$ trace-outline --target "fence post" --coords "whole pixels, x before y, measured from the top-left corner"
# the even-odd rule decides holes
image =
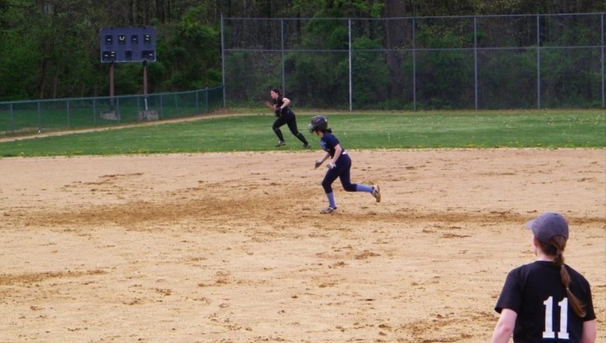
[[[9,128],[12,134],[14,134],[14,129],[15,131],[14,124],[14,111],[12,102],[9,106],[10,115],[9,124]]]
[[[115,102],[117,117],[118,121],[121,122],[120,102],[120,98],[118,97],[115,98]]]
[[[93,125],[97,126],[96,125],[96,98],[93,98]]]
[[[37,101],[37,105],[38,119],[38,132],[41,132],[42,128],[42,117],[40,105],[40,101]]]
[[[601,32],[602,42],[601,57],[602,65],[601,63],[602,77],[602,107],[606,109],[606,85],[605,81],[606,75],[606,57],[605,53],[606,49],[606,23],[604,17],[604,12],[601,15]]]
[[[282,93],[285,97],[286,92],[285,77],[285,70],[284,63],[285,65],[284,52],[284,19],[280,19],[281,35],[281,49],[280,47],[281,53],[281,66],[282,86]]]
[[[536,60],[537,58],[537,108],[541,110],[541,79],[540,64],[541,66],[540,59],[540,43],[541,45],[540,38],[540,16],[538,13],[536,16],[536,28],[537,42],[537,46],[536,51],[537,55]]]
[[[205,92],[205,113],[208,113],[209,109],[209,100],[208,87],[206,87]]]
[[[71,119],[70,104],[69,100],[66,100],[67,118],[67,127],[70,128],[71,128]]]
[[[163,98],[162,94],[159,95],[160,111],[159,118],[163,119]]]
[[[222,68],[223,100],[223,107],[226,107],[226,103],[225,70],[225,52],[224,31],[224,18],[222,12],[221,14],[220,20],[221,40],[221,50]],[[160,95],[160,103],[162,103],[162,98]],[[161,107],[160,106],[162,112],[162,105]]]
[[[348,44],[349,48],[349,66],[348,64],[349,69],[348,73],[349,79],[349,111],[352,112],[353,108],[353,80],[352,73],[353,75],[352,64],[352,36],[351,23],[351,19],[348,19],[348,36],[349,40]]]
[[[474,85],[475,109],[478,110],[478,56],[477,35],[477,18],[478,17],[474,16]]]
[[[412,65],[413,73],[413,110],[416,111],[417,109],[417,96],[416,92],[417,88],[416,83],[416,50],[417,52],[416,45],[416,22],[415,18],[412,18],[412,41],[413,63],[413,67]]]
[[[199,114],[199,92],[201,91],[197,90],[195,93],[195,103],[196,113]]]

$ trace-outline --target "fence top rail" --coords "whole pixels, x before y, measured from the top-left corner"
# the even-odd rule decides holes
[[[507,17],[547,17],[570,16],[597,16],[606,15],[606,12],[596,12],[592,13],[569,13],[547,14],[505,14],[499,15],[495,14],[489,15],[472,15],[450,16],[420,16],[400,17],[378,18],[366,17],[368,18],[346,18],[326,17],[316,18],[312,17],[308,18],[262,18],[232,17],[223,17],[224,20],[237,20],[260,21],[298,21],[321,20],[339,20],[345,21],[354,20],[352,21],[361,20],[375,20],[380,21],[397,20],[401,20],[405,19],[409,20],[416,19],[441,19],[464,18],[484,18]]]
[[[582,46],[535,46],[507,47],[477,47],[459,48],[455,47],[441,48],[392,48],[368,49],[352,48],[351,51],[356,52],[381,52],[396,51],[409,52],[413,51],[417,52],[428,51],[472,51],[476,50],[481,51],[504,50],[525,50],[538,49],[542,50],[575,49],[599,49],[604,47],[601,45],[596,45],[590,46],[586,45]],[[347,49],[325,49],[321,50],[305,49],[286,49],[282,50],[278,49],[264,49],[242,48],[231,48],[229,49],[224,49],[225,51],[240,52],[257,52],[261,51],[266,52],[272,52],[276,53],[284,51],[293,52],[333,53],[345,53],[351,50]]]
[[[66,102],[79,101],[87,101],[100,100],[115,99],[136,98],[156,96],[169,96],[191,94],[198,92],[205,91],[211,91],[221,89],[224,87],[222,86],[218,86],[211,88],[207,88],[195,90],[179,92],[166,92],[162,93],[142,94],[121,95],[107,96],[95,97],[73,98],[65,98],[43,99],[16,100],[14,101],[4,101],[0,102],[0,106],[5,105],[17,104],[38,103]]]

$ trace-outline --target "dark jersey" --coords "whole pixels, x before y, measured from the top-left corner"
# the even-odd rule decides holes
[[[590,286],[586,279],[580,274],[567,265],[565,266],[571,278],[570,289],[579,300],[586,305],[586,315],[583,319],[576,315],[572,309],[564,287],[560,279],[560,268],[550,261],[538,261],[513,269],[508,275],[501,293],[494,310],[500,313],[504,309],[510,309],[517,313],[513,336],[514,343],[559,342],[578,343],[582,336],[583,322],[596,319],[593,307]]]
[[[284,103],[284,98],[283,96],[279,96],[279,97],[273,100],[274,104],[278,106],[276,107],[282,107]],[[282,115],[286,115],[295,114],[290,110],[289,106],[286,106],[282,108],[281,113]]]
[[[320,142],[323,150],[329,153],[332,159],[332,157],[334,157],[336,151],[335,147],[340,144],[339,140],[331,133],[327,132],[326,131],[320,140]],[[337,161],[337,164],[341,159],[342,157],[347,156],[347,154],[345,150],[341,145],[342,151],[341,155]]]

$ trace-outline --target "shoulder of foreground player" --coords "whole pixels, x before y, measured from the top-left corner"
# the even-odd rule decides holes
[[[550,266],[554,266],[553,263],[549,263],[545,261],[533,261],[533,262],[521,265],[510,270],[508,274],[520,278],[527,278],[530,274],[537,273],[544,270]]]
[[[570,266],[566,264],[564,264],[565,267],[568,272],[568,273],[572,280],[574,280],[577,282],[579,282],[589,285],[589,281],[584,277],[585,276]]]

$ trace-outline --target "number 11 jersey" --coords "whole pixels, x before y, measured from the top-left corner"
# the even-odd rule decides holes
[[[595,319],[590,286],[587,280],[579,273],[567,265],[565,265],[571,280],[569,287],[571,291],[585,306],[586,314],[584,318],[579,317],[572,309],[565,289],[560,278],[560,268],[550,261],[536,261],[529,264],[523,265],[510,271],[495,307],[496,311],[500,313],[503,309],[509,309],[516,312],[517,316],[513,334],[513,343],[529,343],[560,342],[577,343],[582,338],[583,322]]]

